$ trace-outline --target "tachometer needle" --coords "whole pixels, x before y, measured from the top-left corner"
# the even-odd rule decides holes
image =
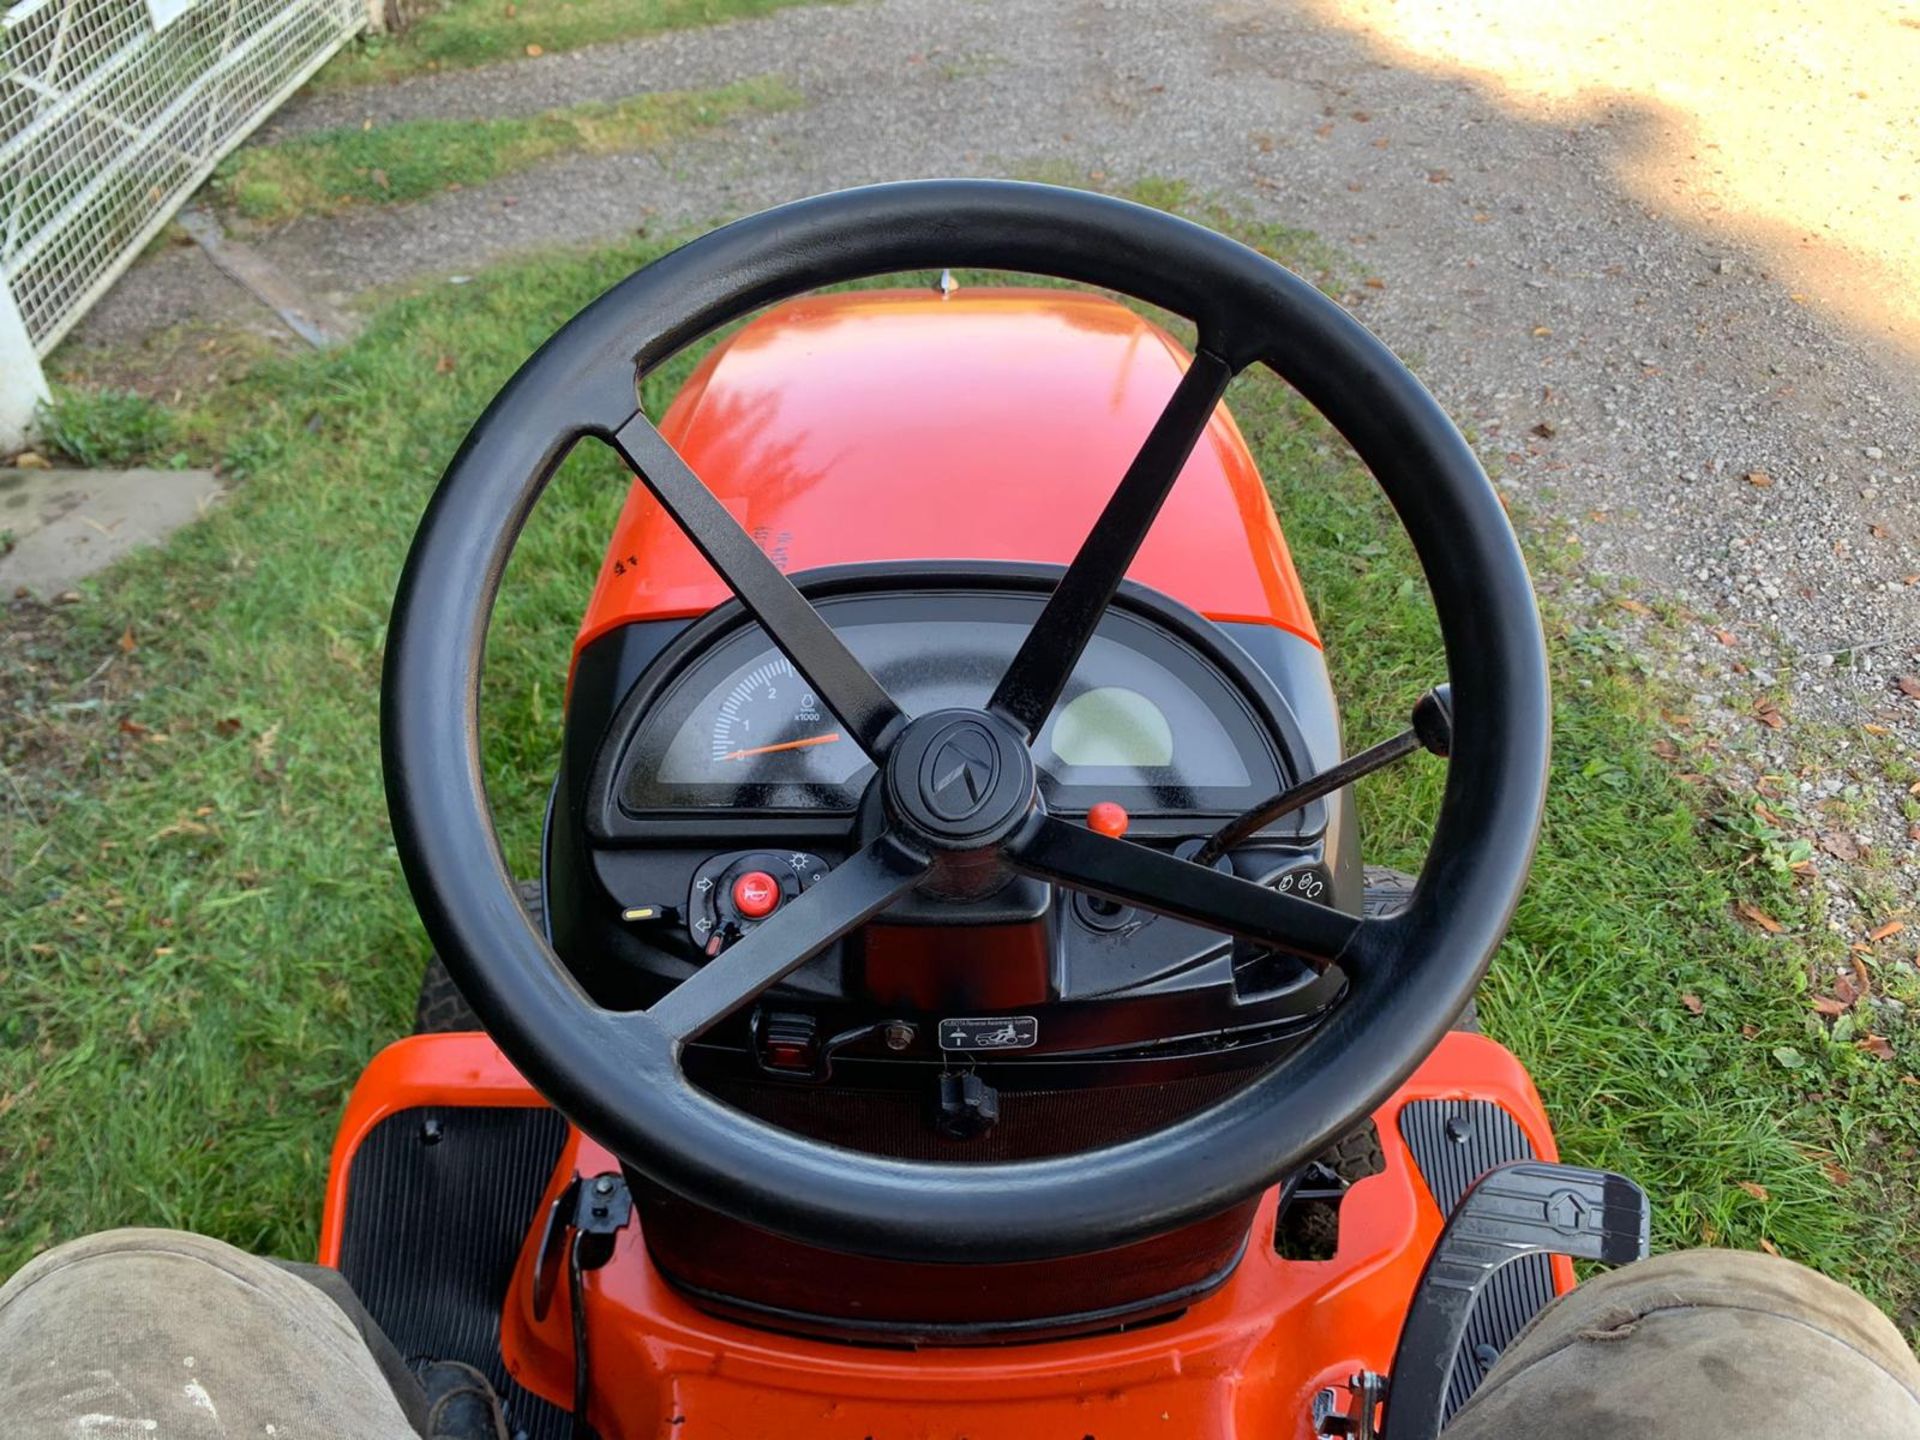
[[[737,760],[770,753],[801,749],[840,741],[843,737],[838,733],[829,733],[823,735],[808,737],[756,747],[737,749],[722,756],[722,760]]]

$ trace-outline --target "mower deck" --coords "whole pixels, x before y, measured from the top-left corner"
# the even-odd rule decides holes
[[[715,1318],[691,1305],[654,1268],[635,1221],[619,1233],[611,1262],[584,1279],[595,1427],[608,1440],[672,1434],[679,1440],[766,1436],[1088,1434],[1108,1440],[1175,1435],[1310,1437],[1312,1396],[1361,1370],[1386,1371],[1424,1262],[1466,1181],[1506,1159],[1557,1158],[1551,1131],[1529,1078],[1508,1051],[1484,1037],[1453,1032],[1375,1116],[1384,1168],[1354,1184],[1340,1203],[1338,1247],[1327,1261],[1283,1260],[1273,1245],[1280,1192],[1262,1199],[1245,1257],[1227,1283],[1173,1317],[1116,1335],[969,1349],[880,1349],[796,1338]],[[403,1039],[376,1057],[352,1095],[334,1150],[319,1258],[344,1270],[403,1352],[478,1363],[502,1386],[514,1430],[536,1440],[565,1434],[575,1375],[567,1282],[539,1321],[534,1318],[533,1277],[543,1217],[573,1176],[619,1171],[613,1156],[563,1122],[482,1034]],[[1536,1256],[1485,1296],[1455,1376],[1453,1406],[1470,1394],[1491,1358],[1555,1291],[1571,1287],[1571,1265]]]

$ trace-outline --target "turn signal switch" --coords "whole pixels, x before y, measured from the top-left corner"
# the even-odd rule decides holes
[[[698,866],[691,883],[686,913],[689,935],[704,956],[711,959],[825,876],[828,866],[816,855],[806,852],[749,851],[712,856]]]

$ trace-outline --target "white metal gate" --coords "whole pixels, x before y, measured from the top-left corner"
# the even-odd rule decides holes
[[[367,21],[367,0],[18,0],[0,18],[0,280],[11,297],[0,293],[0,367],[17,368],[7,331],[43,356],[125,268],[220,159]],[[0,409],[5,395],[18,375],[0,378]]]

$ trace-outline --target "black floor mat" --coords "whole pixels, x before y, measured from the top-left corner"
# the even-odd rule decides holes
[[[1493,1101],[1435,1100],[1408,1103],[1400,1112],[1399,1129],[1442,1215],[1449,1217],[1467,1190],[1489,1169],[1511,1162],[1536,1158],[1530,1141],[1512,1115]],[[1522,1256],[1493,1275],[1474,1308],[1448,1387],[1443,1424],[1469,1399],[1499,1356],[1520,1330],[1555,1296],[1550,1257],[1539,1254]]]
[[[472,1364],[490,1377],[505,1406],[510,1434],[530,1440],[567,1440],[571,1415],[521,1389],[508,1376],[500,1354],[499,1317],[515,1262],[566,1138],[566,1120],[551,1108],[435,1107],[396,1112],[368,1134],[355,1154],[349,1176],[340,1268],[378,1324],[410,1362],[445,1358]]]

